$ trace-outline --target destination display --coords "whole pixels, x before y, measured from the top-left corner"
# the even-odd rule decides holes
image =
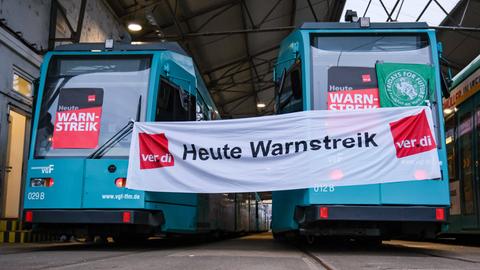
[[[436,142],[432,132],[432,116],[429,107],[401,107],[378,110],[337,111],[307,111],[280,115],[241,119],[192,122],[178,122],[134,123],[126,187],[133,189],[166,192],[216,193],[301,189],[327,184],[340,186],[434,179],[441,178]]]
[[[361,67],[343,67],[330,67],[328,70],[328,96],[327,105],[329,110],[349,110],[360,109],[379,108],[379,98],[376,73],[375,68]]]
[[[59,90],[59,95],[56,115],[52,140],[52,148],[56,149],[67,148],[80,148],[84,149],[95,148],[98,146],[103,100],[103,89],[99,88],[64,88]]]

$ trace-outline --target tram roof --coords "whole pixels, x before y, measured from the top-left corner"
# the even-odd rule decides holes
[[[298,28],[303,30],[326,29],[425,29],[429,28],[428,24],[424,22],[399,22],[377,23],[370,23],[370,27],[361,28],[360,23],[342,22],[305,22]]]
[[[176,42],[144,42],[135,44],[122,42],[114,42],[114,45],[112,49],[107,49],[110,51],[172,51],[184,55],[188,56],[188,53]],[[70,44],[57,46],[54,51],[83,51],[102,50],[106,50],[105,43],[79,43],[75,44]]]
[[[473,73],[480,68],[480,55],[479,55],[473,60],[463,69],[456,75],[454,76],[452,80],[452,84],[450,88],[450,90],[452,90]]]

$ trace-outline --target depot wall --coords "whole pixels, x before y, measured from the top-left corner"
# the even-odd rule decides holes
[[[53,0],[0,0],[0,146],[6,146],[8,141],[8,131],[9,127],[7,114],[11,109],[24,115],[29,119],[31,117],[32,103],[31,96],[22,94],[14,90],[14,75],[19,76],[29,83],[33,83],[34,79],[38,78],[43,57],[48,47],[49,37],[51,6]],[[127,34],[123,26],[103,0],[87,0],[80,40],[82,42],[103,42],[108,38],[118,39]],[[56,0],[66,15],[66,19],[57,10],[57,21],[55,27],[55,38],[66,38],[72,36],[66,21],[67,19],[75,31],[80,12],[81,0]],[[7,165],[7,147],[0,147],[0,218],[2,218],[2,202],[6,196],[6,174],[5,169]],[[25,159],[28,150],[29,136],[29,131],[26,135]],[[16,168],[25,166],[25,161],[23,165],[15,164]],[[63,44],[57,41],[56,45]]]
[[[39,50],[48,48],[51,0],[4,0],[0,2],[0,17],[7,26],[17,32],[21,32],[22,37],[29,42],[36,45]],[[118,39],[124,31],[123,28],[108,7],[102,0],[87,0],[86,11],[82,31],[81,42],[88,42],[103,41],[109,37]],[[81,0],[58,0],[58,3],[64,8],[66,16],[75,29],[79,15]],[[59,20],[56,27],[57,31],[57,37],[67,37],[70,33],[66,23],[59,14]]]

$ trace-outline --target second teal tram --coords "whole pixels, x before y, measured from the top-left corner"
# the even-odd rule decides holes
[[[216,108],[192,60],[178,44],[165,42],[156,44],[122,44],[77,44],[60,46],[45,55],[38,89],[35,99],[31,148],[29,155],[24,204],[24,222],[37,230],[45,230],[61,234],[87,237],[100,236],[123,240],[133,237],[146,237],[156,234],[166,235],[217,232],[245,232],[266,230],[266,210],[256,193],[240,194],[186,194],[147,192],[125,188],[131,132],[133,121],[188,121],[213,120],[219,118]]]
[[[421,105],[432,108],[435,131],[435,137],[442,175],[442,179],[353,186],[342,186],[326,185],[305,189],[273,192],[272,230],[275,238],[283,238],[290,235],[303,235],[311,242],[318,236],[363,238],[375,240],[406,236],[432,238],[445,229],[449,205],[449,187],[442,107],[442,84],[439,67],[439,52],[435,32],[424,23],[371,23],[363,18],[356,22],[336,23],[305,23],[289,35],[281,44],[274,77],[277,87],[276,114],[307,110],[371,109],[380,107],[378,102],[380,90],[377,75],[378,64],[410,65],[428,67],[431,71],[431,79],[428,83],[432,90]],[[396,82],[404,100],[413,100],[419,95],[406,78]],[[374,98],[344,101],[338,99],[342,92],[346,95],[354,92]],[[333,155],[326,161],[334,164],[342,161],[342,157]],[[330,99],[330,95],[336,95],[337,100]],[[370,162],[367,160],[360,160],[357,162]]]
[[[480,155],[480,95],[478,92],[480,89],[480,56],[478,56],[466,67],[453,78],[450,88],[450,97],[443,100],[445,121],[447,154],[449,171],[451,205],[449,219],[449,229],[445,234],[452,234],[459,238],[465,237],[470,239],[473,235],[480,236],[480,169],[479,165]]]

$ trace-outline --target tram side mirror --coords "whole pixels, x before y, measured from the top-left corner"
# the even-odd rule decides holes
[[[275,81],[275,102],[274,111],[275,113],[279,111],[280,101],[280,96],[282,92],[284,84],[286,78],[286,74],[287,72],[285,68],[284,69],[280,78],[278,81]]]
[[[290,77],[293,97],[296,99],[301,99],[302,97],[302,89],[301,74],[299,69],[295,69],[291,71]]]
[[[446,76],[445,76],[443,72],[440,72],[441,80],[441,84],[442,96],[445,98],[449,98],[450,96],[449,88],[450,88],[452,84],[452,80]]]

